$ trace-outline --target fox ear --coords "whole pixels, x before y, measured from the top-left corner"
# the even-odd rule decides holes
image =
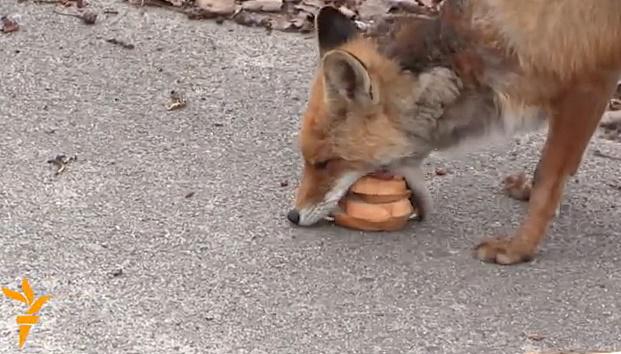
[[[374,83],[365,66],[360,60],[350,53],[343,50],[333,50],[326,53],[322,60],[325,89],[326,99],[332,102],[339,102],[347,104],[354,104],[362,106],[377,104],[379,100],[378,86]]]
[[[318,12],[315,17],[315,26],[317,33],[317,37],[320,56],[321,57],[328,51],[335,48],[340,45],[357,36],[359,32],[357,27],[354,22],[337,9],[331,6],[323,6]]]

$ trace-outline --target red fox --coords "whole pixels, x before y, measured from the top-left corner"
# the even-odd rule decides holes
[[[604,112],[621,73],[621,0],[445,0],[438,16],[429,18],[406,18],[395,23],[387,33],[367,35],[360,32],[354,22],[332,7],[324,7],[317,14],[315,20],[320,58],[300,132],[299,143],[304,162],[303,175],[296,193],[295,207],[286,214],[289,221],[300,226],[313,225],[330,214],[353,183],[361,176],[380,170],[403,175],[412,191],[422,219],[430,212],[431,205],[421,170],[421,163],[432,151],[463,147],[463,142],[485,138],[493,134],[512,135],[548,126],[547,139],[532,179],[507,178],[505,188],[508,195],[528,202],[528,212],[513,236],[484,239],[473,249],[474,256],[483,261],[501,264],[513,264],[530,261],[534,258],[559,205],[568,177],[575,174],[581,163],[584,152]]]

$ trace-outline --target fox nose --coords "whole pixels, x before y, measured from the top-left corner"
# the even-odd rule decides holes
[[[287,214],[287,219],[294,224],[298,224],[300,219],[300,215],[298,211],[294,209],[291,209]]]

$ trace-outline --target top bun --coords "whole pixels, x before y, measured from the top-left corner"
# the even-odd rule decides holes
[[[381,179],[368,176],[364,176],[357,181],[351,188],[351,192],[358,194],[367,195],[385,196],[404,195],[409,192],[405,181],[401,176],[394,177],[391,179]]]

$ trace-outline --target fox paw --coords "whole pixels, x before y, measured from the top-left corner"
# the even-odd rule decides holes
[[[474,250],[474,254],[476,258],[484,262],[505,265],[511,265],[530,261],[534,258],[535,252],[530,247],[526,247],[524,244],[516,242],[513,238],[501,238],[499,237],[486,240],[477,245]]]
[[[503,182],[504,186],[503,187],[504,192],[510,197],[517,200],[524,201],[528,201],[530,198],[532,187],[532,183],[526,176],[523,172],[516,174],[507,176]]]

